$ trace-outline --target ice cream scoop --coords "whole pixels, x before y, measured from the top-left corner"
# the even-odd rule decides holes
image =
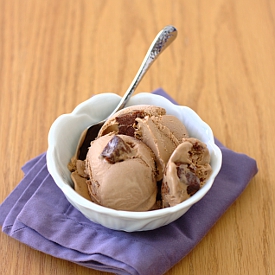
[[[166,114],[166,110],[164,108],[153,105],[135,105],[133,106],[127,107],[117,112],[108,118],[99,131],[98,136],[102,136],[111,132],[115,133],[128,135],[130,136],[134,136],[136,119],[139,118],[143,118],[147,116],[149,117],[156,116],[161,116]]]
[[[170,156],[176,148],[182,141],[182,139],[188,137],[188,133],[185,127],[179,119],[174,116],[166,114],[166,110],[161,107],[150,105],[135,105],[119,111],[108,119],[99,132],[99,136],[111,133],[116,134],[121,134],[134,137],[140,140],[148,146],[154,153],[156,157],[157,168],[157,180],[161,180],[163,176],[163,172]]]
[[[125,106],[138,85],[150,67],[160,54],[174,41],[177,36],[177,31],[174,26],[168,25],[162,30],[158,33],[151,45],[137,73],[125,94],[120,101],[118,105],[112,113],[111,115],[122,109]],[[86,156],[91,141],[95,139],[100,129],[106,120],[105,118],[104,120],[94,124],[85,129],[82,134],[79,140],[76,150],[75,155],[72,159],[74,162],[76,159],[85,160]]]
[[[195,138],[187,138],[178,146],[169,159],[166,168],[163,179],[161,190],[163,207],[167,207],[176,205],[187,199],[198,191],[205,183],[211,174],[212,170],[210,163],[210,154],[206,144]]]
[[[157,191],[155,160],[153,152],[142,142],[132,137],[124,135],[117,135],[109,134],[96,139],[92,142],[87,155],[86,161],[86,171],[89,179],[87,182],[91,200],[96,203],[103,206],[118,210],[137,211],[147,211],[153,209],[156,203]]]

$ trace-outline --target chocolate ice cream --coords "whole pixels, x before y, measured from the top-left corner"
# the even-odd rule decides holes
[[[146,211],[151,209],[156,205],[157,186],[156,181],[155,158],[153,152],[142,142],[132,137],[124,135],[115,135],[111,134],[99,138],[92,142],[86,158],[86,171],[89,179],[87,182],[92,201],[101,205],[118,210],[139,211]]]
[[[102,127],[96,139],[92,142],[84,162],[79,160],[70,163],[71,175],[75,185],[75,190],[85,197],[100,205],[118,210],[135,211],[146,211],[158,208],[173,206],[185,200],[197,192],[209,177],[211,173],[210,154],[205,144],[196,139],[188,137],[188,133],[185,127],[177,117],[167,114],[164,108],[148,105],[136,105],[121,110],[108,119]]]
[[[183,140],[183,141],[172,154],[167,164],[163,179],[161,191],[163,207],[173,206],[180,203],[196,193],[205,183],[212,171],[210,164],[210,155],[206,145],[197,139],[193,138],[188,138]]]
[[[134,106],[128,107],[118,112],[107,121],[103,126],[98,136],[101,136],[108,133],[123,134],[135,137],[143,142],[148,146],[149,146],[156,156],[157,166],[157,180],[161,180],[163,176],[163,172],[170,156],[175,149],[181,142],[183,138],[188,137],[188,133],[185,127],[179,119],[171,115],[166,115],[165,109],[160,107],[148,105],[138,105]]]

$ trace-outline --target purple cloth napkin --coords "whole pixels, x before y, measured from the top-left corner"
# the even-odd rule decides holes
[[[243,191],[251,179],[257,172],[256,161],[243,154],[236,153],[223,146],[220,142],[216,141],[222,152],[223,162],[221,170],[212,187],[205,197],[191,208],[187,213],[173,223],[158,229],[150,231],[130,233],[112,230],[91,222],[69,203],[61,191],[56,185],[47,170],[45,153],[27,162],[22,168],[25,175],[19,184],[0,206],[0,222],[3,232],[35,249],[59,258],[67,260],[86,267],[117,274],[154,275],[163,274],[190,252],[206,234],[221,216]],[[159,94],[173,101],[161,88],[153,92]]]

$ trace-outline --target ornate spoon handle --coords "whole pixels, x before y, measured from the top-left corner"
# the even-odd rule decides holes
[[[158,33],[151,45],[136,75],[125,94],[122,98],[115,110],[114,110],[110,116],[111,116],[118,111],[125,107],[125,106],[138,85],[150,67],[162,52],[174,41],[177,36],[177,31],[175,27],[170,25],[168,25]]]

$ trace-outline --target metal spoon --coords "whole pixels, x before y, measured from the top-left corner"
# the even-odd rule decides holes
[[[158,33],[151,45],[136,75],[128,89],[125,94],[120,101],[118,105],[109,117],[118,111],[124,108],[133,93],[145,74],[153,63],[157,58],[175,39],[177,35],[177,31],[174,26],[168,25]],[[84,130],[81,136],[77,147],[76,152],[74,157],[83,160],[86,158],[87,151],[90,146],[90,142],[96,138],[100,129],[105,122],[108,118],[103,120],[90,126]]]

